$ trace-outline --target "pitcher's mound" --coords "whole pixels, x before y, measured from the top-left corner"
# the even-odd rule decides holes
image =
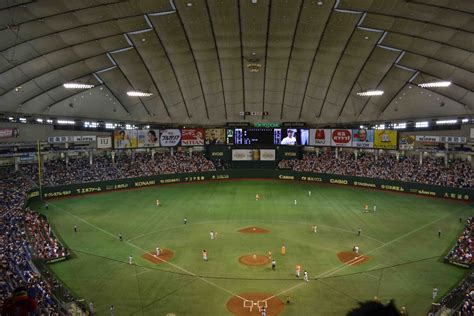
[[[248,227],[244,228],[237,230],[242,233],[248,233],[261,234],[268,233],[271,231],[266,229],[257,227]]]
[[[252,254],[250,255],[246,255],[242,256],[239,258],[239,262],[245,265],[256,266],[266,265],[266,264],[270,263],[270,259],[266,256],[262,255]]]
[[[353,253],[354,252],[339,252],[337,255],[340,261],[349,265],[359,265],[364,263],[371,259],[367,256],[362,255]]]
[[[156,256],[156,253],[152,252],[146,253],[142,255],[143,258],[153,263],[158,264],[170,261],[174,256],[174,252],[168,249],[162,249],[159,257]]]
[[[227,309],[235,315],[238,316],[261,316],[261,308],[265,307],[267,312],[266,315],[269,316],[275,316],[281,313],[285,306],[281,299],[270,294],[264,293],[242,293],[237,296],[233,296],[227,303]]]

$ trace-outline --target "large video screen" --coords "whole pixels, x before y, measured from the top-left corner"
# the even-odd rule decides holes
[[[279,145],[308,145],[309,135],[309,129],[299,129],[293,128],[283,129],[261,128],[236,128],[234,129],[227,129],[226,134],[226,142],[230,145],[249,145],[256,144]]]

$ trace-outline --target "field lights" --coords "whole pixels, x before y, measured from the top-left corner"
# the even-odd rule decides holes
[[[379,96],[384,94],[384,91],[378,90],[370,90],[368,91],[362,92],[358,92],[357,95],[362,96]]]
[[[153,95],[152,93],[137,91],[128,91],[127,94],[128,96],[135,97],[148,97]]]
[[[90,89],[94,87],[94,85],[79,83],[64,83],[63,86],[67,89]]]
[[[436,82],[424,83],[418,84],[419,87],[426,88],[446,87],[447,87],[451,85],[451,82],[449,81],[438,81],[440,82]]]

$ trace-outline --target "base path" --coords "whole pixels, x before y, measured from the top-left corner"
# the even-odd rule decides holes
[[[146,253],[142,255],[143,258],[153,263],[157,264],[164,263],[169,261],[174,257],[175,253],[172,251],[168,249],[162,249],[160,253],[160,256],[156,257],[156,253],[152,252]]]
[[[271,231],[266,229],[257,227],[247,227],[245,228],[239,229],[238,231],[242,233],[260,234],[268,233]]]
[[[337,255],[339,260],[343,263],[345,263],[348,265],[359,265],[365,263],[369,260],[370,260],[370,257],[358,254],[356,254],[352,252],[339,252]]]
[[[274,316],[279,314],[284,310],[285,306],[282,300],[272,294],[262,293],[242,293],[237,296],[233,296],[227,303],[227,309],[235,315],[238,316],[261,316],[261,308],[265,307],[267,312],[266,316]]]

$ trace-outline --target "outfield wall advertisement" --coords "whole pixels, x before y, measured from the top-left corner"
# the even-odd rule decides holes
[[[136,130],[115,130],[114,133],[114,148],[117,149],[126,149],[137,148],[138,146],[138,131]]]
[[[92,193],[106,192],[112,190],[134,188],[173,183],[182,183],[209,180],[235,179],[248,178],[260,178],[286,180],[291,180],[340,185],[348,185],[372,189],[377,189],[396,192],[417,194],[425,196],[446,198],[455,200],[468,201],[474,200],[474,190],[461,188],[451,188],[432,185],[358,177],[326,174],[312,173],[267,169],[253,169],[251,170],[233,170],[197,173],[189,174],[173,174],[98,182],[49,187],[42,188],[42,197],[46,199]],[[39,189],[29,191],[28,198],[29,201],[39,200],[40,196]]]
[[[384,149],[397,149],[397,131],[389,130],[374,130],[374,146],[375,148]]]
[[[374,146],[374,130],[362,129],[356,129],[352,131],[352,143],[353,147],[362,148],[373,148]]]
[[[159,139],[159,130],[149,129],[151,130],[138,130],[138,147],[158,147],[160,146]]]
[[[179,129],[163,129],[165,130],[160,130],[160,142],[161,146],[166,147],[174,147],[179,145],[180,144],[181,136],[181,130]]]
[[[203,146],[205,143],[205,133],[203,128],[196,128],[192,129],[188,128],[190,129],[182,129],[181,132],[181,145],[184,146]]]
[[[352,130],[346,129],[333,129],[331,132],[331,146],[338,147],[352,147]]]

